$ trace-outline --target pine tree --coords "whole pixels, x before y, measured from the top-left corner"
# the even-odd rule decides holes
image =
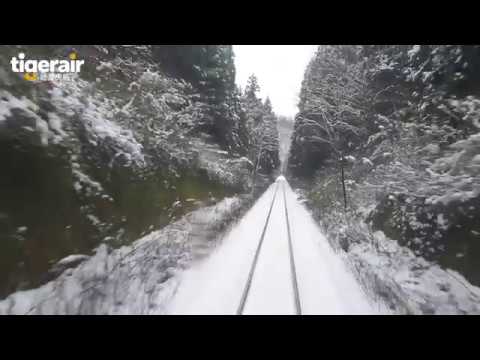
[[[270,175],[279,165],[279,148],[278,131],[276,121],[276,117],[273,111],[270,99],[268,98],[263,102],[257,97],[257,93],[260,89],[257,77],[253,74],[249,77],[244,93],[241,98],[243,107],[245,111],[246,125],[248,130],[250,143],[248,156],[254,165],[252,176],[254,180],[254,189],[257,178],[257,174]]]
[[[266,101],[265,99],[264,107],[267,113],[271,113],[273,112],[272,107],[272,105],[269,97],[267,95]]]
[[[255,74],[252,74],[247,81],[247,87],[246,85],[245,93],[248,98],[256,98],[256,94],[260,91],[260,87],[258,83],[258,80]]]

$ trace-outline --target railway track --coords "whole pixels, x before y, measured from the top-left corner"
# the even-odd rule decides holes
[[[279,190],[282,192],[284,205],[285,231],[287,233],[288,245],[288,252],[290,268],[290,277],[295,314],[301,315],[301,305],[299,292],[293,245],[292,241],[291,228],[288,212],[287,200],[285,190],[285,182],[280,180],[281,181],[277,181],[273,197],[270,204],[269,210],[266,217],[262,232],[259,239],[249,271],[248,277],[243,289],[242,296],[237,311],[237,315],[243,315],[248,298],[250,294],[253,279],[254,279],[257,268],[258,260],[261,254],[264,241],[269,225],[271,216],[275,203],[278,199],[277,197]]]

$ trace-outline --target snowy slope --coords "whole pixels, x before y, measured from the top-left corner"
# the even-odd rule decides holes
[[[238,197],[226,198],[213,206],[201,208],[187,214],[177,221],[161,229],[150,233],[129,246],[113,249],[103,244],[96,249],[95,255],[84,261],[76,268],[66,270],[57,278],[38,288],[14,293],[0,302],[0,314],[68,315],[99,314],[104,315],[117,314],[158,314],[164,312],[163,307],[177,287],[178,282],[175,274],[188,266],[193,259],[203,256],[221,235],[224,226],[235,220],[244,207],[248,204],[247,200]],[[78,256],[63,259],[62,263],[78,260]]]
[[[298,283],[302,309],[302,314],[367,314],[386,313],[387,311],[383,304],[374,304],[369,302],[359,285],[346,267],[341,258],[334,253],[327,240],[321,232],[308,211],[303,205],[299,203],[295,194],[291,189],[287,182],[284,182],[289,218],[293,241],[293,248],[296,264]]]

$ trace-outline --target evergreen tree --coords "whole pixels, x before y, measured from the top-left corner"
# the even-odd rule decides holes
[[[271,113],[273,112],[272,107],[272,105],[269,97],[267,95],[267,97],[264,103],[264,107],[267,113]]]
[[[246,96],[249,98],[256,98],[256,94],[260,91],[260,87],[258,83],[258,80],[255,74],[252,74],[247,81],[247,85],[245,91]]]
[[[269,175],[279,166],[279,142],[276,116],[273,112],[271,100],[267,97],[264,103],[257,97],[257,93],[260,89],[257,78],[253,73],[248,80],[244,95],[242,97],[242,101],[245,108],[247,127],[250,139],[249,158],[254,164],[253,178],[256,178],[258,173]]]

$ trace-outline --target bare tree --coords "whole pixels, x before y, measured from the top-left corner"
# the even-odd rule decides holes
[[[366,80],[359,65],[349,64],[330,50],[319,50],[316,58],[309,66],[309,75],[303,86],[304,100],[301,106],[301,111],[296,120],[298,133],[304,134],[302,142],[317,144],[329,150],[339,162],[340,168],[345,210],[347,209],[347,198],[345,182],[345,154],[356,143],[360,140],[366,132],[362,125],[368,102],[366,98],[368,93]]]

